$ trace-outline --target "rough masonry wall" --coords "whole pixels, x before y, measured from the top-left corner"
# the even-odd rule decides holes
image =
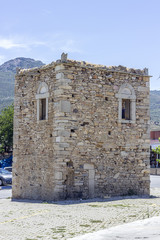
[[[14,149],[13,172],[13,198],[43,199],[49,199],[53,198],[53,190],[55,186],[54,181],[54,162],[53,139],[54,124],[53,120],[54,112],[54,106],[53,102],[54,95],[53,91],[55,79],[55,74],[54,69],[48,73],[48,68],[47,71],[46,72],[44,68],[42,72],[38,71],[40,70],[27,72],[25,75],[23,72],[16,77],[15,88],[15,101],[14,132]],[[36,95],[38,87],[41,82],[47,82],[49,89],[49,107],[48,111],[50,116],[48,121],[37,121],[37,106]],[[50,172],[53,174],[48,174]]]
[[[129,194],[133,193],[138,194],[149,194],[149,100],[149,77],[144,71],[129,69],[122,67],[110,68],[94,65],[87,64],[69,60],[65,62],[58,61],[38,70],[22,71],[17,75],[16,83],[14,155],[13,190],[13,198],[24,198],[50,200],[55,200],[69,198],[87,198],[100,197]],[[124,83],[128,83],[133,87],[136,97],[136,119],[135,123],[127,122],[122,124],[118,120],[118,115],[119,105],[117,95],[120,88]],[[49,88],[49,107],[48,120],[36,121],[37,113],[35,94],[41,82],[46,82]]]
[[[66,117],[61,116],[61,121],[66,119],[68,125],[67,130],[70,130],[70,138],[61,138],[60,143],[69,143],[69,147],[65,150],[65,156],[68,155],[68,161],[71,161],[67,169],[73,170],[73,181],[68,188],[73,188],[72,194],[69,191],[68,195],[74,197],[101,197],[107,195],[121,195],[130,193],[143,194],[149,194],[149,112],[149,77],[139,76],[135,74],[128,74],[126,68],[118,72],[107,71],[94,67],[78,66],[72,62],[64,65],[66,70],[62,70],[62,78],[71,80],[66,87],[62,89],[63,100],[71,103],[71,111],[64,116]],[[136,121],[134,124],[130,123],[118,123],[118,100],[116,96],[120,88],[124,83],[128,83],[134,88],[136,96]],[[71,173],[63,173],[64,179],[69,177]],[[66,128],[66,123],[61,124],[62,127]]]

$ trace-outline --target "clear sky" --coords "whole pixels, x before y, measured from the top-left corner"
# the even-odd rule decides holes
[[[0,0],[0,64],[8,60],[18,57],[28,57],[40,60],[47,64],[60,58],[61,52],[67,52],[70,59],[81,60],[98,64],[103,64],[108,66],[113,65],[122,65],[135,68],[149,68],[149,74],[153,76],[151,79],[151,89],[160,90],[160,0],[67,0]]]

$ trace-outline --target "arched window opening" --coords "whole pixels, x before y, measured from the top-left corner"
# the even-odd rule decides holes
[[[48,118],[48,101],[49,95],[48,88],[47,84],[43,82],[44,83],[41,83],[39,87],[36,95],[37,103],[37,121],[42,120],[47,120]]]
[[[123,84],[120,88],[118,94],[116,94],[116,98],[117,97],[119,102],[118,117],[118,121],[122,123],[135,123],[136,117],[136,97],[135,92],[133,88],[130,84],[126,83],[127,84]]]
[[[122,119],[129,120],[131,120],[131,113],[130,115],[131,107],[131,101],[128,99],[122,99]]]
[[[40,104],[39,102],[40,106],[39,117],[39,120],[46,120],[46,99],[40,99]]]

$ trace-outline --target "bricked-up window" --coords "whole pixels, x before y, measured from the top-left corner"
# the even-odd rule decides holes
[[[118,99],[118,122],[121,123],[135,123],[136,117],[136,97],[135,92],[133,88],[130,84],[126,83],[120,87],[120,88],[116,96]]]
[[[122,119],[129,120],[131,120],[131,113],[130,115],[131,107],[131,101],[128,99],[122,99]]]
[[[42,82],[39,86],[36,96],[37,102],[37,121],[44,120],[48,120],[48,100],[49,96],[48,87],[46,83]]]

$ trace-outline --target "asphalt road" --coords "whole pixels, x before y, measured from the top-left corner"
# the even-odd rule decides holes
[[[0,199],[4,199],[11,198],[12,192],[12,186],[3,186],[1,187],[0,188]]]
[[[0,199],[4,199],[11,198],[12,192],[12,186],[2,186],[4,187],[0,187]],[[160,188],[160,176],[151,175],[150,177],[151,179],[151,188]]]
[[[160,188],[160,176],[152,175],[150,176],[151,182],[151,186],[150,184],[151,188]]]

